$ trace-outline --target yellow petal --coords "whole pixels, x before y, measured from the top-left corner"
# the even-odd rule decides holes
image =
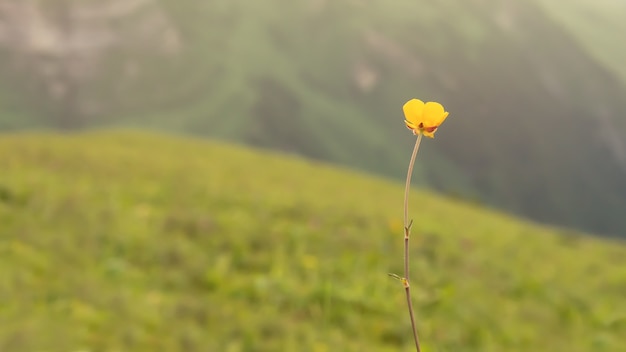
[[[424,105],[423,112],[423,119],[424,127],[433,127],[438,126],[444,121],[448,114],[440,103],[434,102],[428,102]]]
[[[403,105],[403,109],[406,121],[412,124],[416,128],[422,120],[424,108],[425,106],[424,102],[418,99],[412,99]]]
[[[411,122],[407,120],[404,121],[407,128],[413,130],[417,130],[418,128],[418,126]]]

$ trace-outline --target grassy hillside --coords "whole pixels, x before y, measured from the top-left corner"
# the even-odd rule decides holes
[[[0,351],[365,351],[412,351],[411,334],[400,285],[386,274],[402,272],[401,186],[345,170],[274,154],[266,154],[224,144],[126,132],[63,135],[30,133],[0,136],[0,300]],[[415,220],[412,271],[417,316],[426,351],[620,351],[626,342],[626,311],[622,302],[626,283],[626,246],[532,224],[414,189],[410,211]]]

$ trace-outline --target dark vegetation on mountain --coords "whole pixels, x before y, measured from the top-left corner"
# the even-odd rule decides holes
[[[618,24],[626,22],[626,10],[614,2],[598,2],[596,17],[582,16],[588,5],[576,0],[565,11],[547,1],[523,2],[499,0],[469,1],[385,1],[270,1],[218,0],[195,2],[156,0],[81,1],[61,0],[46,2],[0,0],[0,128],[7,130],[48,127],[73,128],[130,125],[232,140],[304,155],[398,178],[403,176],[413,139],[402,125],[401,105],[411,97],[439,101],[452,113],[435,140],[424,145],[416,177],[422,183],[444,193],[502,208],[542,221],[613,235],[626,235],[626,97],[626,80],[620,58],[623,52]]]

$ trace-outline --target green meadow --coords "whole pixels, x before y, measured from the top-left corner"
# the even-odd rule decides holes
[[[402,285],[387,273],[402,274],[402,184],[287,155],[258,151],[222,143],[127,131],[112,131],[74,134],[30,133],[0,135],[0,351],[64,352],[173,351],[410,351],[414,350]],[[419,330],[425,351],[564,351],[573,352],[623,351],[626,344],[626,247],[624,243],[539,225],[415,188],[411,193],[410,216],[414,219],[411,269],[412,289]],[[435,143],[429,140],[422,148],[429,149]]]

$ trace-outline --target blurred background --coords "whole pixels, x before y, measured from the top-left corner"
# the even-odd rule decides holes
[[[441,102],[450,114],[433,140],[424,140],[416,166],[410,210],[415,216],[412,273],[418,323],[427,351],[621,351],[626,343],[626,312],[623,305],[626,277],[626,135],[626,0],[436,0],[0,0],[0,351],[412,351],[413,343],[402,289],[386,273],[402,274],[402,186],[415,137],[403,125],[402,105],[411,98]]]
[[[622,36],[626,31],[626,3],[617,0],[559,2],[546,0],[520,1],[489,0],[425,2],[400,0],[392,6],[382,1],[272,0],[258,3],[240,0],[187,1],[141,0],[107,1],[71,0],[1,0],[0,5],[0,129],[5,131],[49,128],[71,130],[101,127],[131,126],[231,140],[258,147],[270,148],[344,165],[398,179],[403,177],[411,142],[402,126],[401,105],[411,97],[442,102],[452,118],[433,143],[425,145],[417,176],[420,183],[443,193],[530,217],[535,220],[610,235],[626,235],[626,51]]]

